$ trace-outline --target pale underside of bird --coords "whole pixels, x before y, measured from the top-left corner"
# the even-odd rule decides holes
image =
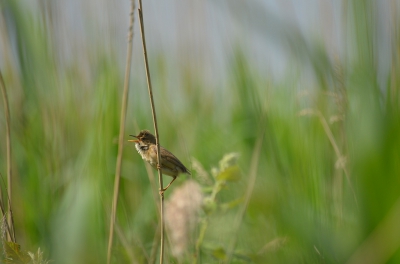
[[[157,149],[156,140],[154,136],[147,130],[143,130],[136,136],[130,135],[138,139],[136,140],[128,140],[135,143],[136,151],[141,155],[142,159],[149,163],[154,168],[158,169],[157,154]],[[175,180],[179,174],[186,174],[190,175],[190,171],[185,167],[179,159],[170,152],[164,148],[160,146],[160,166],[162,173],[173,177],[173,180],[163,189],[159,192],[164,192]]]
[[[161,167],[163,174],[170,175],[168,176],[176,177],[180,174],[184,173],[190,175],[189,170],[170,152],[164,148],[160,146],[161,158]],[[144,144],[141,142],[135,142],[135,146],[139,154],[141,155],[142,159],[149,163],[153,167],[157,169],[157,146],[153,144],[149,145]]]

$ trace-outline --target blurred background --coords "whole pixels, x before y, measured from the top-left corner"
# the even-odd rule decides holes
[[[284,0],[149,1],[143,3],[146,38],[161,144],[175,154],[192,172],[192,176],[181,176],[166,193],[167,240],[166,253],[167,263],[400,263],[400,88],[400,33],[399,0],[372,1]],[[17,241],[22,250],[36,252],[40,247],[46,259],[59,263],[105,263],[116,160],[130,8],[130,1],[80,1],[0,0],[0,67],[8,95],[11,117],[12,167],[12,205]],[[112,263],[153,263],[158,261],[159,220],[156,171],[146,166],[132,144],[125,143]],[[135,9],[133,52],[125,139],[145,128],[154,131],[145,77],[138,17]],[[0,115],[0,167],[3,202],[6,194],[6,120],[3,100]],[[164,176],[164,184],[172,178]]]

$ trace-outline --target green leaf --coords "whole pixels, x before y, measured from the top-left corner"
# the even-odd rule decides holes
[[[231,209],[237,206],[242,203],[243,199],[243,197],[237,199],[230,201],[231,202],[221,204],[220,206],[222,210],[226,210]]]
[[[212,253],[213,257],[214,257],[219,260],[225,260],[226,258],[226,254],[225,250],[221,247],[214,249]]]
[[[236,164],[235,166],[229,167],[227,168],[223,171],[217,176],[217,180],[229,181],[234,182],[240,180],[241,176],[241,172],[239,167]]]

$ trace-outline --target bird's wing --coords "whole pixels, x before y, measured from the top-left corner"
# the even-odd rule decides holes
[[[162,147],[160,147],[161,154],[163,157],[162,161],[162,165],[170,169],[171,170],[175,171],[177,170],[176,167],[180,167],[183,173],[188,173],[190,176],[190,173],[188,169],[181,163],[179,159],[170,152],[164,148]]]

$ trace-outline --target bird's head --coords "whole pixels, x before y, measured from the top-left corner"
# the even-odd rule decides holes
[[[136,138],[135,140],[129,140],[127,141],[138,143],[141,141],[142,142],[145,144],[156,144],[156,139],[154,135],[149,132],[151,131],[146,130],[142,130],[137,136],[133,135],[129,135]]]

